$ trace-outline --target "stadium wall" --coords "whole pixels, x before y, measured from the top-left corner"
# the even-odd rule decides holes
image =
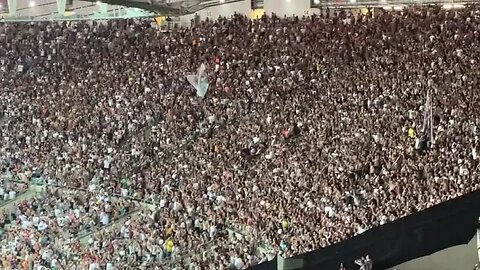
[[[275,13],[276,15],[281,17],[285,16],[291,16],[295,15],[296,16],[311,15],[316,13],[319,14],[319,9],[310,8],[311,5],[310,0],[264,0],[264,7],[266,15],[271,15],[271,13]]]
[[[246,15],[253,19],[260,17],[264,14],[270,15],[274,13],[278,16],[290,16],[294,15],[299,16],[317,14],[319,13],[319,9],[314,8],[310,8],[310,0],[264,0],[263,9],[252,9],[252,5],[251,0],[245,0],[234,3],[232,3],[206,8],[195,13],[200,17],[201,20],[218,18],[219,16],[228,17],[236,13]],[[181,20],[184,22],[189,22],[194,16],[194,14],[190,15],[182,16]]]
[[[241,14],[248,16],[251,16],[256,12],[252,9],[250,0],[237,1],[239,2],[220,5],[210,7],[203,9],[199,11],[194,14],[186,15],[179,17],[182,24],[184,26],[190,25],[191,20],[193,20],[196,15],[200,17],[200,20],[211,19],[216,19],[220,16],[225,17],[229,17],[236,13]]]
[[[57,14],[57,4],[55,0],[47,1],[35,1],[39,2],[33,7],[29,5],[30,1],[21,1],[17,0],[17,7],[16,16],[23,17],[47,18]],[[88,15],[97,12],[101,11],[101,7],[95,3],[86,2],[82,1],[73,1],[73,5],[69,7],[70,12],[74,11],[73,12],[80,15]],[[118,7],[114,6],[108,5],[108,9],[111,10]]]
[[[315,13],[319,13],[319,9],[310,8],[310,0],[264,0],[262,13],[263,12],[268,15],[274,13],[281,17],[285,15],[290,16],[295,15],[300,16],[307,15],[311,15]],[[208,18],[215,19],[220,16],[229,17],[235,13],[239,13],[251,17],[257,17],[259,14],[252,10],[252,5],[251,0],[244,0],[238,2],[207,8],[198,12],[197,13],[202,20]]]
[[[251,4],[251,0],[243,0],[243,1],[210,7],[203,10],[198,11],[197,13],[200,17],[203,20],[207,18],[212,19],[216,19],[221,16],[229,17],[235,13],[243,14],[249,16],[251,15],[252,11]]]
[[[480,208],[480,190],[472,193],[453,199],[422,211],[372,229],[350,239],[321,249],[287,259],[282,264],[282,269],[302,269],[307,270],[330,269],[338,269],[341,262],[349,269],[356,269],[359,267],[354,265],[354,261],[366,255],[370,256],[374,263],[374,269],[386,269],[416,258],[432,254],[440,250],[454,246],[468,243],[476,233],[479,224]],[[256,270],[269,270],[278,269],[276,257],[273,262],[262,264],[252,268]]]

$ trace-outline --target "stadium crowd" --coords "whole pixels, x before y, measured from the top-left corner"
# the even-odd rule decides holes
[[[416,7],[372,15],[351,12],[327,13],[306,18],[266,16],[253,21],[241,15],[204,21],[189,29],[178,28],[168,32],[159,31],[149,20],[114,20],[106,22],[48,22],[0,25],[0,90],[1,125],[0,152],[4,170],[19,175],[42,175],[49,182],[63,186],[137,199],[155,205],[153,210],[146,210],[122,224],[94,234],[86,245],[74,240],[67,246],[57,223],[45,234],[38,228],[27,227],[28,232],[47,238],[38,248],[28,243],[22,230],[14,230],[4,235],[2,241],[31,247],[3,251],[2,265],[41,265],[58,269],[126,269],[138,267],[153,269],[243,269],[267,259],[256,247],[269,245],[276,253],[287,257],[327,246],[388,222],[479,188],[478,141],[479,107],[480,8],[474,6],[459,10]],[[25,201],[26,206],[62,202],[58,207],[42,207],[51,225],[56,212],[91,213],[85,221],[86,225],[112,219],[100,209],[106,205],[118,215],[127,203],[111,204],[102,200],[82,200],[86,205],[67,204],[60,193],[40,201]],[[206,64],[210,87],[205,99],[198,98],[184,77],[202,64]],[[427,91],[432,96],[434,138],[427,148],[417,142],[429,135],[421,130]],[[34,218],[35,211],[21,211],[14,218],[3,215],[20,226]]]

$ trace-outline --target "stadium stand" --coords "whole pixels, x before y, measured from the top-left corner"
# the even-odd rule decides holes
[[[449,11],[436,7],[412,7],[399,11],[386,11],[377,15],[343,12],[301,18],[268,16],[253,21],[241,15],[204,21],[193,27],[160,32],[152,21],[144,20],[112,20],[105,22],[45,22],[22,24],[0,23],[0,102],[2,110],[0,148],[4,178],[3,194],[24,192],[37,184],[53,186],[36,197],[15,202],[2,216],[2,269],[216,269],[245,269],[277,256],[290,257],[330,246],[379,226],[479,189],[478,137],[479,111],[480,9],[475,5],[461,10]],[[185,78],[204,63],[210,86],[205,98],[199,98]]]

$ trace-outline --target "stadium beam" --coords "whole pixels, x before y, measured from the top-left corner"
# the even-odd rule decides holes
[[[108,14],[108,4],[104,3],[100,3],[99,8],[99,13],[103,15]]]
[[[9,16],[16,16],[17,6],[17,0],[8,0],[8,6],[9,12]]]
[[[57,6],[57,10],[59,15],[62,16],[65,14],[66,8],[66,0],[56,0]]]

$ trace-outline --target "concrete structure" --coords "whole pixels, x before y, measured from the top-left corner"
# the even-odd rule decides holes
[[[174,2],[161,0],[154,5],[149,4],[151,0],[134,0],[130,1],[116,0],[103,0],[103,2],[92,0],[6,0],[8,5],[8,9],[4,8],[4,12],[8,10],[8,13],[0,14],[0,16],[12,20],[50,20],[54,19],[61,20],[98,19],[107,19],[133,17],[151,17],[167,15],[174,9],[183,14],[191,14],[186,16],[182,16],[182,20],[188,21],[193,17],[195,13],[202,19],[210,18],[215,19],[221,16],[229,16],[238,13],[251,16],[253,12],[252,7],[252,0],[204,0],[198,1],[197,5],[187,5],[189,0],[176,1]],[[108,4],[109,3],[136,3],[141,7],[147,8],[145,9]]]
[[[215,19],[221,16],[229,16],[235,14],[233,13],[238,13],[243,14],[248,16],[252,13],[251,4],[250,0],[244,0],[238,2],[229,4],[214,6],[201,10],[197,12],[201,19],[207,19],[205,18]]]
[[[315,13],[319,14],[319,9],[314,9],[310,8],[310,0],[264,0],[264,8],[267,15],[274,13],[278,16],[284,17],[284,15],[289,16],[296,16],[311,15]]]
[[[102,12],[106,14],[113,11],[117,11],[124,8],[119,6],[111,6],[99,3],[74,0],[71,5],[68,4],[69,0],[8,0],[8,14],[1,14],[6,17],[21,19],[21,18],[34,20],[43,19],[52,19],[58,17],[74,17],[74,15],[89,16]]]
[[[477,237],[480,237],[480,235],[477,231],[477,235],[473,237],[468,244],[456,246],[442,250],[428,256],[421,257],[404,263],[390,269],[388,270],[428,270],[432,269],[439,270],[473,270],[475,265],[479,262],[479,255],[477,249],[478,248]]]

